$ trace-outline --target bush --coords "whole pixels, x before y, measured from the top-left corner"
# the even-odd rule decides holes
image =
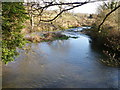
[[[102,26],[100,31],[98,31],[98,25],[101,23],[105,16],[110,10],[109,7],[108,9],[104,9],[98,14],[98,18],[96,19],[96,23],[94,23],[92,28],[89,34],[92,37],[93,41],[94,42],[99,43],[97,44],[105,47],[104,52],[105,55],[109,57],[109,59],[107,60],[103,60],[101,61],[108,65],[113,66],[120,66],[120,31],[118,29],[118,13],[117,15],[118,10],[117,10],[108,17]]]

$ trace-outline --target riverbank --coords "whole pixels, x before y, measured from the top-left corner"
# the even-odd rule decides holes
[[[66,40],[70,38],[78,38],[76,37],[67,36],[63,34],[60,32],[51,32],[43,33],[39,32],[37,33],[41,33],[41,35],[33,34],[26,37],[25,38],[26,40],[31,42],[34,43],[46,42],[50,41],[59,40]]]
[[[104,60],[102,58],[101,62],[102,60],[102,63],[107,64],[105,65],[116,67],[120,67],[120,39],[119,41],[120,35],[120,31],[118,30],[113,30],[109,31],[111,30],[106,31],[102,31],[102,32],[97,31],[97,28],[93,28],[95,27],[92,28],[87,30],[83,30],[82,33],[87,35],[90,36],[91,40],[92,38],[92,43],[99,47],[103,50],[103,53],[110,59]]]

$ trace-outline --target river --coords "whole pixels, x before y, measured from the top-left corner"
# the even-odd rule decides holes
[[[118,68],[109,67],[104,65],[105,64],[100,63],[100,59],[104,59],[105,58],[98,46],[97,48],[93,47],[93,46],[89,37],[78,32],[70,32],[66,31],[68,32],[63,32],[64,34],[73,36],[77,36],[79,38],[73,39],[75,38],[70,38],[67,40],[57,40],[50,42],[34,43],[28,44],[26,45],[31,47],[31,51],[30,49],[26,55],[24,52],[24,50],[20,50],[20,56],[16,58],[14,62],[12,62],[7,65],[3,65],[3,88],[118,88]]]

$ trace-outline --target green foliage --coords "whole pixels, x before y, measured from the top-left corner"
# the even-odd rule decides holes
[[[16,49],[17,48],[22,48],[23,46],[24,44],[25,46],[26,41],[24,39],[22,34],[21,33],[21,29],[24,28],[23,23],[28,17],[26,16],[28,15],[25,15],[26,10],[25,9],[22,2],[3,2],[2,5],[2,23],[3,21],[2,26],[2,61],[6,64],[11,61],[13,61],[16,55],[18,55],[18,53]]]

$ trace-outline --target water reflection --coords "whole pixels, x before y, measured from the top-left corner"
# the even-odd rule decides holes
[[[67,88],[109,88],[113,88],[118,87],[118,69],[105,66],[99,62],[99,58],[104,58],[102,54],[92,49],[91,45],[89,42],[90,39],[86,36],[85,36],[78,34],[76,35],[80,37],[76,39],[69,38],[71,39],[65,40],[58,40],[51,42],[45,42],[37,44],[27,44],[31,47],[31,51],[29,51],[27,55],[22,52],[18,58],[16,58],[15,62],[13,62],[7,65],[8,66],[3,65],[3,87],[6,88],[33,88],[44,88],[51,87],[58,88],[56,87]]]

